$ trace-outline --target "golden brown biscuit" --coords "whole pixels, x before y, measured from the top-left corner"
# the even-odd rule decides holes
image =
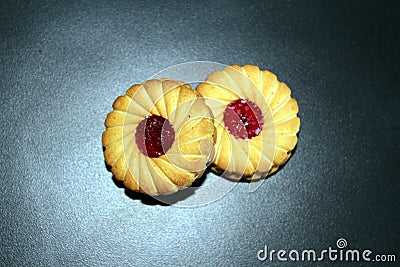
[[[215,132],[212,113],[202,97],[188,85],[181,82],[167,79],[160,80],[150,80],[143,83],[134,85],[126,91],[125,95],[117,98],[112,106],[114,110],[107,115],[105,122],[106,129],[102,136],[102,143],[105,148],[104,155],[106,163],[111,167],[111,171],[117,180],[122,181],[127,188],[151,195],[170,194],[191,185],[194,180],[202,175],[213,155]]]
[[[257,66],[247,65],[241,67],[237,65],[225,67],[222,71],[215,71],[207,77],[206,81],[200,84],[196,89],[206,100],[206,104],[211,108],[214,114],[217,137],[213,169],[224,176],[236,180],[242,177],[249,180],[261,178],[276,172],[289,158],[297,142],[297,135],[300,125],[300,120],[297,116],[298,110],[297,101],[291,97],[291,91],[285,83],[278,81],[277,76],[267,70],[261,71]]]

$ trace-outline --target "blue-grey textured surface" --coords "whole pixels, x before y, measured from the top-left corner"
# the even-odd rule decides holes
[[[398,19],[399,5],[393,1],[206,1],[202,3],[165,1],[48,1],[0,1],[1,164],[0,260],[1,266],[96,266],[197,265],[216,266],[253,265],[285,266],[290,263],[257,261],[257,251],[267,245],[275,249],[324,249],[335,245],[338,238],[346,238],[350,248],[369,248],[374,252],[400,255],[399,208],[400,174],[399,159],[400,71]],[[248,193],[248,184],[240,183],[226,196],[211,204],[195,208],[164,206],[130,197],[114,183],[104,164],[101,143],[103,123],[114,99],[134,83],[139,83],[161,70],[175,64],[197,60],[215,61],[226,64],[254,64],[274,72],[291,87],[293,96],[298,100],[302,125],[297,149],[293,157],[281,171],[263,183],[257,191]],[[354,266],[354,262],[338,262],[337,266]],[[309,262],[294,262],[291,266],[309,265]],[[331,265],[328,260],[311,266]]]

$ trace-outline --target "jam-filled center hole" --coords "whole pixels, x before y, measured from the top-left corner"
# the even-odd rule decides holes
[[[161,116],[155,115],[151,115],[140,121],[136,128],[135,135],[135,140],[138,147],[141,153],[151,158],[157,158],[165,154],[171,147],[174,141],[175,137],[175,132],[172,125],[168,120]]]
[[[226,128],[230,134],[237,138],[246,139],[251,139],[259,135],[263,129],[264,123],[264,118],[261,109],[252,101],[248,99],[238,99],[231,102],[225,109],[224,114],[223,120]]]

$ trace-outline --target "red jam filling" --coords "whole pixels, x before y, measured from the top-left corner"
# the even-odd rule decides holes
[[[246,99],[239,99],[232,102],[225,108],[223,121],[228,132],[237,138],[246,139],[250,139],[259,135],[263,129],[264,121],[263,115],[259,107],[255,103],[250,100]]]
[[[137,126],[135,134],[135,140],[138,147],[141,152],[145,155],[151,158],[157,158],[165,154],[171,147],[174,141],[175,137],[175,132],[169,120],[157,115],[151,115],[142,120]]]

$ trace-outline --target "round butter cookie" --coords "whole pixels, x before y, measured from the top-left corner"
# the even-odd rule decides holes
[[[134,85],[127,90],[125,95],[117,98],[112,106],[114,110],[107,115],[105,122],[106,129],[103,133],[102,140],[106,164],[111,166],[111,171],[116,179],[122,181],[127,188],[150,195],[170,194],[190,186],[196,178],[200,177],[205,171],[213,156],[215,136],[215,130],[212,113],[202,97],[187,84],[168,79],[150,80],[143,83]]]
[[[267,70],[260,70],[258,66],[248,65],[241,66],[235,65],[225,67],[222,71],[215,71],[208,76],[205,82],[201,83],[196,89],[206,100],[206,104],[212,109],[215,119],[215,124],[217,131],[217,138],[215,146],[215,156],[213,160],[213,170],[227,178],[237,180],[243,178],[249,180],[258,179],[276,172],[289,158],[297,142],[297,135],[300,125],[300,120],[297,115],[298,111],[297,101],[291,97],[291,91],[285,83],[279,81],[275,75]]]

